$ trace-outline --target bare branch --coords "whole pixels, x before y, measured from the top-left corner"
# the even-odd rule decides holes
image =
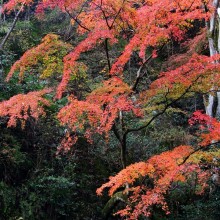
[[[24,7],[24,4],[22,4],[20,8],[16,14],[13,21],[12,25],[5,36],[0,44],[0,50],[3,50],[3,48],[9,37],[11,33],[15,27],[16,24],[18,20],[19,16],[22,11]]]
[[[211,146],[215,144],[216,144],[220,143],[220,141],[212,143],[210,143],[210,144],[205,146],[201,146],[198,148],[194,150],[194,151],[184,158],[183,162],[178,165],[180,165],[184,164],[189,158],[190,156],[203,149],[206,149]]]
[[[136,75],[137,75],[136,78],[135,82],[134,83],[131,87],[131,88],[134,92],[137,88],[139,82],[141,78],[142,78],[146,75],[147,71],[145,72],[141,75],[141,73],[144,67],[146,67],[146,66],[151,60],[153,56],[152,54],[143,62],[142,63],[142,64],[139,68]],[[157,52],[159,52],[164,48],[165,44],[164,44],[160,47],[162,48],[159,48]]]
[[[151,121],[148,121],[145,125],[138,127],[140,128],[126,129],[128,130],[124,133],[123,138],[124,139],[126,139],[127,134],[131,132],[134,132],[139,131],[147,127],[157,118],[164,113],[165,113],[168,108],[177,102],[185,96],[190,90],[193,85],[201,76],[198,76],[185,91],[185,92],[180,95],[182,96],[180,96],[176,99],[166,105],[162,111],[158,113],[149,120]]]
[[[77,23],[80,27],[88,31],[90,31],[90,29],[83,25],[81,23],[78,19],[78,16],[80,15],[74,16],[65,8],[66,13]]]

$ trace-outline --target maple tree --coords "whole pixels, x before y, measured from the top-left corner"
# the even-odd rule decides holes
[[[49,106],[50,102],[46,99],[42,97],[44,95],[51,92],[51,89],[43,89],[45,90],[30,92],[26,94],[19,94],[14,96],[8,100],[0,103],[0,116],[3,117],[8,117],[9,119],[7,123],[8,127],[14,127],[18,124],[17,123],[19,119],[22,127],[24,127],[26,121],[31,117],[37,120],[40,116],[44,116],[45,115],[44,106]]]
[[[190,159],[196,155],[204,155],[202,149],[219,140],[220,123],[212,117],[219,114],[220,109],[218,101],[217,109],[214,109],[215,92],[219,102],[219,95],[218,89],[220,85],[219,70],[219,55],[214,43],[219,1],[199,0],[166,0],[162,1],[158,0],[133,1],[123,0],[93,0],[89,1],[79,0],[74,1],[64,0],[46,0],[39,1],[36,11],[39,17],[43,16],[44,10],[48,8],[53,9],[58,8],[69,15],[71,24],[77,26],[77,34],[82,35],[84,39],[74,47],[59,40],[57,36],[52,34],[46,36],[40,45],[27,51],[12,67],[6,79],[9,80],[17,71],[22,78],[30,69],[35,67],[39,62],[43,62],[41,78],[47,77],[57,72],[61,75],[62,68],[62,79],[56,90],[56,98],[61,99],[72,78],[76,77],[80,64],[86,71],[87,67],[79,60],[82,54],[99,46],[104,45],[108,70],[102,83],[90,93],[85,93],[83,101],[72,95],[69,96],[67,105],[60,109],[57,117],[62,125],[68,127],[68,132],[60,147],[67,151],[76,143],[78,135],[82,133],[91,143],[94,134],[104,135],[107,139],[112,130],[120,144],[122,170],[107,183],[97,190],[99,195],[105,188],[110,188],[109,195],[113,196],[117,190],[124,187],[123,191],[129,198],[126,209],[118,212],[123,216],[127,216],[132,219],[136,219],[141,215],[150,216],[153,205],[160,205],[165,212],[169,213],[165,196],[176,182],[189,182],[196,173],[196,193],[201,193],[207,185],[206,183],[210,177],[210,172],[201,169],[202,160]],[[188,146],[179,146],[172,150],[154,156],[145,162],[141,162],[128,166],[126,158],[128,134],[147,128],[155,120],[183,98],[195,95],[197,93],[204,95],[206,116],[196,112],[190,122],[192,124],[196,121],[202,122],[207,128],[201,136],[203,141],[197,144],[199,148]],[[0,115],[10,117],[9,126],[16,125],[15,118],[26,119],[30,107],[30,115],[37,119],[44,109],[38,107],[39,101],[48,106],[48,101],[40,97],[46,92],[35,92],[25,95],[15,96],[1,104],[9,106]],[[148,64],[157,57],[162,49],[172,41],[193,45],[186,53],[177,55],[167,70],[159,74],[158,78],[152,82],[148,89],[138,90],[141,81],[148,73]],[[33,4],[32,0],[11,0],[3,7],[7,11]],[[133,58],[137,59],[136,72],[132,81],[127,80],[127,63]],[[205,55],[196,47],[208,32],[210,56]],[[120,44],[122,40],[127,43],[118,57],[110,57],[111,48]],[[17,113],[12,107],[15,100],[20,106],[23,98],[33,98],[36,102],[25,107],[16,107]],[[153,183],[153,187],[143,183],[136,186],[136,181],[141,178],[149,178]],[[197,36],[189,37],[189,32],[197,26],[200,32]],[[141,118],[138,125],[126,123],[128,116],[136,121]],[[218,157],[218,153],[211,158]]]
[[[19,80],[20,78],[21,82],[25,72],[43,72],[38,76],[43,79],[48,78],[54,75],[58,75],[59,77],[62,72],[63,67],[62,58],[69,52],[67,51],[71,49],[71,45],[63,42],[59,40],[57,35],[53,34],[47,34],[42,40],[42,44],[38,45],[35,49],[35,47],[23,54],[22,58],[14,63],[10,71],[7,76],[6,80],[9,81],[13,74],[17,71],[19,72]],[[42,66],[37,68],[37,63],[41,63]]]
[[[169,210],[164,196],[169,188],[172,188],[172,183],[184,182],[188,179],[193,178],[193,173],[197,175],[197,181],[196,185],[201,186],[196,189],[196,193],[201,193],[205,186],[208,175],[206,172],[201,170],[197,164],[190,163],[186,163],[182,164],[184,157],[188,156],[194,149],[189,146],[178,146],[174,150],[162,153],[162,154],[151,157],[147,162],[140,162],[129,166],[124,170],[123,170],[113,177],[111,177],[109,182],[103,185],[97,191],[98,194],[101,194],[104,188],[110,188],[109,195],[112,196],[115,191],[122,186],[129,183],[130,187],[129,188],[125,188],[124,193],[127,194],[131,194],[129,204],[124,210],[121,210],[117,213],[123,216],[129,216],[130,219],[137,219],[142,214],[148,217],[151,213],[151,207],[156,204],[161,206],[163,210],[169,214]],[[148,185],[144,184],[144,179],[148,179],[153,181],[153,183]],[[137,179],[141,179],[141,184],[135,187],[135,182]]]

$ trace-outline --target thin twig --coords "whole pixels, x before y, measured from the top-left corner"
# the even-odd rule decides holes
[[[16,14],[13,21],[12,25],[6,35],[3,39],[0,45],[0,50],[3,50],[3,48],[9,37],[11,33],[15,27],[16,24],[18,20],[19,16],[22,11],[24,7],[24,3],[23,3],[20,8],[18,12]]]

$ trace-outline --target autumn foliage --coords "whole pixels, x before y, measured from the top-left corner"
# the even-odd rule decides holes
[[[189,124],[192,126],[196,124],[199,125],[200,130],[201,134],[199,134],[200,137],[202,141],[201,141],[200,145],[202,146],[206,146],[212,143],[215,143],[220,141],[220,122],[216,119],[209,116],[205,114],[200,111],[195,111],[197,112],[194,112],[192,117],[189,120]]]
[[[128,187],[124,188],[124,193],[129,195],[129,202],[125,209],[118,212],[121,216],[126,216],[130,219],[138,219],[138,217],[142,215],[147,216],[151,215],[151,208],[155,205],[160,206],[169,215],[169,209],[166,201],[165,196],[172,187],[179,182],[186,182],[192,180],[195,173],[197,177],[196,188],[197,186],[196,193],[201,193],[204,189],[209,176],[209,174],[201,170],[198,164],[192,163],[183,163],[184,159],[193,152],[193,148],[189,146],[179,146],[174,149],[152,157],[147,162],[140,162],[129,166],[125,169],[121,171],[115,176],[110,178],[109,182],[105,183],[96,191],[99,196],[105,188],[109,188],[109,196],[113,195],[115,191],[128,184]],[[137,184],[138,180],[140,184]]]
[[[80,101],[73,97],[69,97],[69,104],[61,109],[58,114],[58,118],[63,125],[67,125],[74,132],[83,131],[86,137],[91,143],[93,134],[103,134],[107,136],[113,125],[115,120],[118,116],[120,111],[127,112],[133,112],[134,115],[141,118],[142,114],[141,110],[137,104],[139,103],[132,102],[129,98],[132,92],[128,85],[119,78],[114,77],[109,80],[105,81],[101,87],[96,89],[92,93],[88,95],[85,101]]]
[[[189,61],[177,68],[160,74],[158,79],[153,82],[150,86],[149,90],[143,92],[142,96],[143,98],[143,102],[150,106],[155,105],[159,109],[167,105],[172,101],[180,98],[185,95],[185,97],[194,95],[195,93],[199,93],[203,94],[218,88],[220,84],[220,80],[219,75],[220,67],[218,63],[219,59],[219,55],[211,57],[206,56],[202,55],[194,54],[190,57]]]
[[[212,10],[212,6],[209,1],[193,0],[188,1],[184,0],[178,1],[162,1],[158,0],[148,1],[134,1],[119,0],[115,1],[103,0],[93,0],[86,4],[81,0],[74,1],[74,2],[66,0],[60,1],[56,1],[47,0],[40,3],[38,7],[38,12],[43,12],[44,9],[48,7],[52,9],[58,7],[63,11],[68,13],[75,12],[71,16],[74,22],[77,22],[79,34],[87,34],[87,37],[76,46],[73,51],[64,58],[64,65],[62,81],[58,88],[57,96],[60,97],[64,91],[70,79],[71,70],[74,66],[81,53],[92,49],[98,44],[102,43],[105,39],[109,39],[111,44],[114,44],[118,42],[118,37],[124,32],[124,37],[130,39],[125,47],[124,52],[117,58],[112,67],[110,73],[113,75],[121,75],[124,67],[130,58],[133,52],[138,50],[140,59],[145,62],[146,57],[145,50],[149,47],[157,48],[172,39],[179,41],[183,40],[188,29],[193,26],[193,21],[196,20],[208,19],[210,12],[206,12],[202,7],[204,4]],[[15,1],[10,1],[4,7],[9,11],[13,9],[15,5]],[[27,5],[33,2],[31,1],[23,1]],[[133,34],[129,34],[129,29],[135,33]]]
[[[62,74],[63,66],[62,58],[68,53],[68,50],[70,50],[72,46],[69,44],[65,43],[58,39],[58,36],[54,34],[48,34],[42,39],[42,43],[35,47],[25,52],[21,58],[13,64],[10,71],[7,76],[6,80],[9,81],[15,72],[19,72],[19,78],[21,81],[24,77],[26,72],[27,73],[38,74],[40,78],[44,79],[53,76],[59,76]],[[39,67],[39,64],[41,64],[41,67]]]
[[[57,118],[62,126],[66,128],[66,136],[62,141],[60,149],[68,150],[76,143],[79,136],[83,136],[91,143],[94,135],[98,134],[108,138],[110,133],[113,129],[121,147],[121,152],[126,151],[127,135],[131,132],[139,131],[147,127],[155,119],[183,98],[198,94],[202,95],[216,91],[220,86],[220,76],[219,55],[212,56],[202,55],[202,49],[198,48],[198,44],[205,41],[207,29],[205,25],[215,11],[213,1],[205,0],[139,0],[135,1],[121,0],[93,0],[89,1],[77,0],[44,0],[39,2],[36,10],[37,16],[42,17],[46,9],[57,9],[69,15],[71,24],[76,28],[76,32],[82,39],[75,47],[60,40],[56,34],[49,34],[45,36],[40,44],[24,53],[22,57],[12,66],[6,80],[10,80],[14,73],[19,72],[20,79],[32,71],[36,72],[41,79],[62,75],[62,79],[56,90],[56,98],[61,99],[66,93],[68,85],[73,77],[79,73],[80,66],[87,72],[87,67],[80,59],[82,54],[103,45],[105,49],[109,72],[103,78],[104,80],[90,92],[85,92],[83,97],[79,98],[67,92],[68,104],[59,110]],[[220,122],[200,112],[195,112],[193,116],[189,121],[192,127],[197,123],[201,124],[198,142],[194,146],[182,145],[173,149],[151,157],[145,162],[139,162],[128,166],[113,177],[96,191],[100,196],[105,189],[109,188],[109,196],[113,197],[116,192],[120,190],[128,197],[126,208],[117,213],[131,219],[138,219],[141,215],[150,216],[154,207],[160,207],[165,213],[170,214],[166,197],[174,186],[179,183],[194,183],[195,194],[201,194],[207,186],[207,182],[211,176],[210,172],[202,169],[202,160],[198,159],[199,155],[210,161],[220,154],[206,154],[201,150],[220,140]],[[19,119],[23,125],[30,116],[36,119],[45,114],[43,107],[51,104],[42,96],[51,91],[46,89],[41,91],[18,95],[0,103],[0,117],[9,117],[8,126],[16,126]],[[144,86],[138,92],[137,85],[140,79],[148,74],[148,69],[142,71],[147,65],[149,60],[155,60],[162,49],[171,42],[178,44],[185,42],[193,46],[183,55],[176,56],[170,64],[168,69],[160,73],[150,85]],[[20,1],[10,0],[4,7],[9,13],[16,7],[31,5],[34,1]],[[129,86],[127,64],[134,57],[137,72]],[[123,41],[124,47],[119,56],[109,59],[109,50],[113,47],[121,46]],[[122,122],[128,116],[136,121],[141,118],[141,123],[134,124],[134,128],[127,128]],[[199,34],[189,39],[190,32],[196,24],[200,24],[198,30]]]
[[[44,106],[49,106],[50,102],[46,99],[42,97],[44,95],[51,92],[51,89],[45,89],[40,91],[30,92],[26,94],[19,94],[14,96],[8,100],[0,103],[0,117],[6,117],[9,119],[7,123],[8,127],[15,127],[19,121],[21,122],[21,126],[24,127],[25,126],[25,122],[31,117],[37,120],[40,116],[45,116]]]

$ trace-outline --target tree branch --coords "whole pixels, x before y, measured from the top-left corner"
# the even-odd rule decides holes
[[[205,146],[201,146],[195,150],[187,156],[184,158],[183,162],[178,165],[180,165],[184,164],[189,158],[190,156],[199,151],[203,149],[205,149],[215,144],[216,144],[220,143],[220,141],[214,143],[210,143],[210,144]]]
[[[138,84],[140,80],[147,72],[145,72],[145,73],[141,75],[141,71],[142,71],[144,67],[147,67],[145,66],[149,63],[147,62],[150,62],[153,56],[152,53],[142,64],[139,68],[136,75],[137,75],[136,79],[134,83],[131,87],[131,88],[134,92],[137,88]],[[159,48],[157,52],[159,52],[164,48],[165,44],[164,44],[160,47],[162,48]]]
[[[108,43],[108,39],[106,38],[104,43],[105,45],[105,49],[107,60],[109,72],[110,72],[111,68],[110,58],[109,53]]]
[[[22,11],[24,7],[24,3],[23,3],[20,8],[18,12],[16,14],[13,21],[12,25],[8,31],[6,35],[3,39],[1,43],[0,44],[0,50],[3,50],[3,48],[8,39],[16,24],[18,20],[19,16]]]
[[[77,19],[78,15],[76,16],[74,16],[65,8],[66,13],[77,23],[80,27],[88,31],[92,31],[90,29],[83,25],[81,23],[78,19],[78,17]]]
[[[116,137],[120,143],[120,155],[122,167],[123,169],[126,168],[126,161],[127,163],[126,156],[126,142],[122,140],[122,137],[120,135],[118,130],[117,129],[115,124],[114,123],[112,129]]]
[[[128,134],[128,133],[133,132],[139,131],[149,126],[155,119],[161,115],[166,112],[166,111],[170,106],[174,104],[185,96],[190,90],[193,85],[201,76],[198,76],[185,91],[183,94],[176,99],[166,105],[164,109],[160,112],[158,113],[149,120],[151,121],[148,121],[145,125],[138,127],[140,128],[127,129],[123,135],[123,142],[126,142],[126,138]]]

